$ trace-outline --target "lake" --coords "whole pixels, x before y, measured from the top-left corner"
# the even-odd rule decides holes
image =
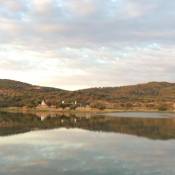
[[[50,115],[16,114],[0,112],[0,175],[175,175],[175,113],[114,113],[99,115],[82,114],[72,115]]]

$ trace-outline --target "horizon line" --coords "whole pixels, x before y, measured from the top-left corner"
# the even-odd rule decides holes
[[[174,84],[175,82],[163,81],[147,81],[135,83],[126,84],[113,86],[112,85],[110,86],[95,86],[84,88],[76,89],[72,90],[70,89],[66,89],[60,88],[56,86],[50,86],[39,84],[35,83],[37,84],[29,83],[31,82],[26,82],[19,80],[9,79],[4,78],[0,79],[1,80],[11,81],[27,84],[33,86],[43,87],[47,88],[51,88],[67,91],[78,91],[82,90],[93,89],[98,88],[98,89],[102,88],[100,89],[105,88],[117,88],[121,87],[134,86],[147,84],[152,83],[165,83]]]

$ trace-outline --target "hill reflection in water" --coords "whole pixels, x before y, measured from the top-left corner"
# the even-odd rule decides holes
[[[92,131],[101,132],[111,132],[125,134],[132,135],[149,138],[150,139],[155,139],[162,140],[175,139],[175,118],[154,118],[132,117],[118,117],[103,115],[92,115],[88,114],[74,115],[61,115],[55,114],[49,115],[39,114],[41,115],[23,114],[6,113],[2,112],[4,113],[0,113],[0,136],[4,136],[27,132],[32,130],[41,129],[64,128],[77,128],[84,129]]]

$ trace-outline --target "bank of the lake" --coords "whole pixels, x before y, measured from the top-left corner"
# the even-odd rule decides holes
[[[17,107],[9,107],[5,108],[0,108],[0,110],[1,112],[16,113],[30,114],[34,114],[38,116],[49,116],[57,114],[60,115],[64,115],[68,116],[73,115],[80,115],[87,114],[91,115],[98,114],[105,114],[114,113],[119,112],[117,113],[124,112],[137,112],[135,113],[143,112],[148,113],[150,112],[155,113],[159,112],[160,113],[175,113],[175,111],[163,111],[155,110],[137,109],[122,109],[106,109],[102,110],[94,108],[85,109],[77,110],[66,109],[54,108],[35,108]]]

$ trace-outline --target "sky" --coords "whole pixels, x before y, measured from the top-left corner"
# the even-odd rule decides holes
[[[73,90],[93,87],[118,86],[141,83],[152,81],[162,81],[175,82],[175,1],[155,0],[0,0],[0,79],[12,79],[38,85],[51,86],[64,89]]]

